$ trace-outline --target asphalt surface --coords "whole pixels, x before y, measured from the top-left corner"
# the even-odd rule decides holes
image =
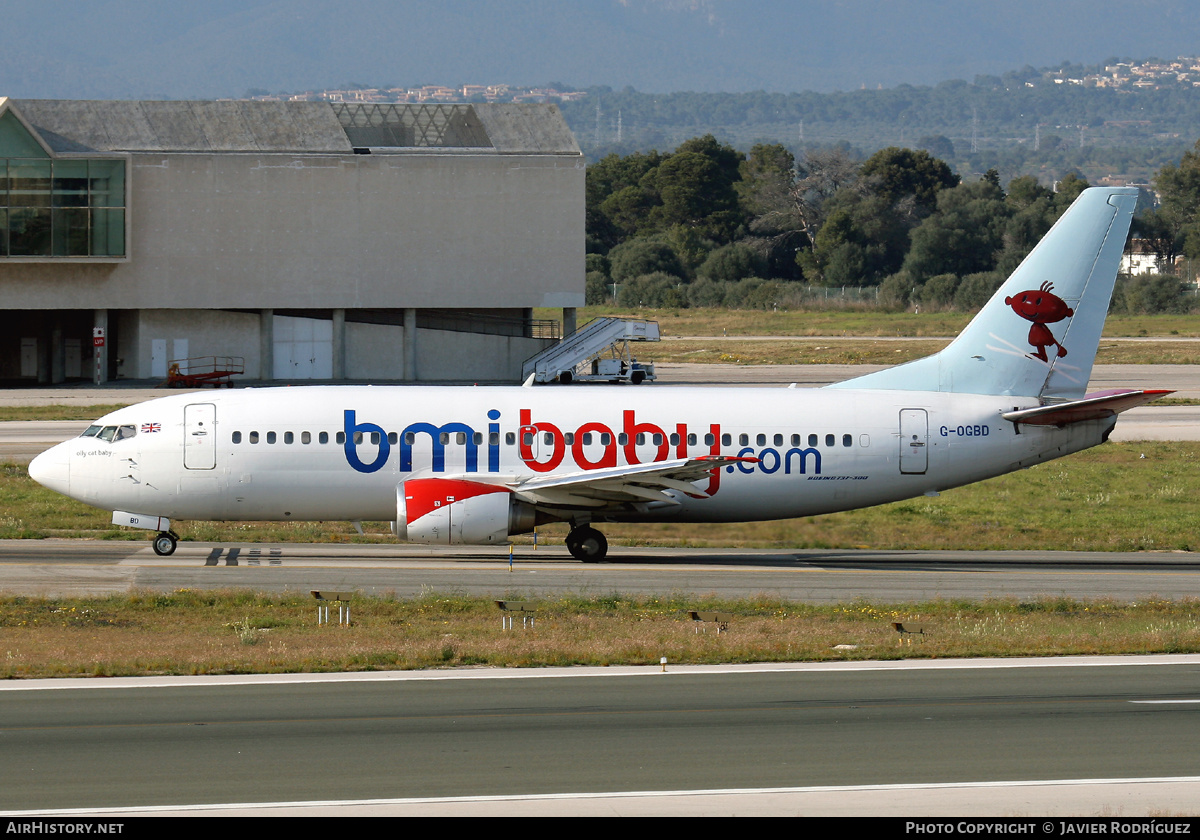
[[[118,809],[134,813],[160,807],[176,813],[443,814],[521,814],[701,814],[1076,815],[1194,814],[1200,785],[1200,756],[1188,736],[1200,713],[1200,656],[921,663],[833,663],[799,666],[585,669],[173,678],[156,680],[40,681],[0,684],[0,732],[5,754],[0,812]]]
[[[607,563],[583,564],[572,559],[561,544],[516,548],[510,570],[506,548],[418,546],[398,543],[375,545],[294,544],[245,546],[184,542],[170,558],[155,556],[147,541],[0,540],[0,593],[56,596],[241,587],[264,591],[352,590],[368,594],[410,597],[433,591],[455,592],[494,598],[619,592],[644,595],[674,592],[735,598],[765,595],[809,603],[841,603],[861,598],[881,602],[920,601],[941,598],[962,599],[1064,597],[1085,599],[1200,598],[1200,560],[1190,553],[1012,552],[923,551],[614,548]]]

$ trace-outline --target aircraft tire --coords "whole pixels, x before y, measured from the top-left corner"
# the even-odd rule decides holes
[[[571,531],[566,538],[566,544],[572,556],[583,562],[600,562],[607,556],[607,541],[603,534],[597,530],[588,526],[584,526]]]
[[[158,556],[169,556],[175,552],[177,545],[177,539],[174,535],[167,532],[161,532],[154,537],[152,544],[153,549]]]

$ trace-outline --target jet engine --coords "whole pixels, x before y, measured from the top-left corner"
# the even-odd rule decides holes
[[[399,538],[426,544],[462,544],[475,545],[506,544],[511,535],[530,531],[534,527],[536,510],[532,506],[515,498],[509,488],[463,479],[421,478],[407,480],[397,485],[397,519],[393,524],[393,531]]]

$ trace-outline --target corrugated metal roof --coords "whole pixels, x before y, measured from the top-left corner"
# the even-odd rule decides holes
[[[432,153],[441,148],[467,148],[505,153],[580,155],[580,148],[555,105],[455,105],[454,112],[463,111],[442,129],[439,122],[447,105],[388,106],[338,103],[308,102],[197,101],[13,100],[9,101],[55,153],[154,152],[199,152],[352,153],[354,146],[389,148],[417,147]],[[390,118],[378,127],[355,117],[403,108],[406,116],[400,123]],[[439,130],[413,133],[410,121],[419,129],[427,121]],[[411,119],[414,113],[418,118],[427,110],[431,120]]]

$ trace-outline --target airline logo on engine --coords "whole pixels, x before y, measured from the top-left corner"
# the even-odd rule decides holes
[[[722,435],[720,424],[709,424],[703,433],[697,436],[685,422],[666,427],[637,419],[635,410],[622,410],[619,428],[597,421],[586,421],[573,430],[564,430],[557,424],[533,418],[531,409],[521,408],[516,439],[517,456],[527,469],[540,473],[554,472],[566,463],[571,469],[594,470],[707,455],[721,455]],[[447,448],[453,445],[462,451],[462,466],[454,471],[500,473],[502,455],[501,412],[495,408],[487,411],[487,434],[477,436],[474,427],[462,422],[449,422],[439,425],[427,422],[414,422],[392,437],[377,423],[360,421],[354,409],[345,409],[343,448],[348,465],[366,475],[381,470],[390,460],[394,446],[399,450],[399,473],[412,472],[415,447],[431,447],[429,469],[434,473],[446,472]],[[758,463],[742,462],[725,468],[727,472],[805,474],[821,475],[821,452],[814,447],[785,449],[743,446],[736,456],[758,458]],[[707,492],[711,495],[720,485],[720,470],[714,470]],[[360,457],[359,447],[366,446],[368,461]],[[708,451],[697,451],[699,440]],[[486,463],[481,467],[481,450]]]

